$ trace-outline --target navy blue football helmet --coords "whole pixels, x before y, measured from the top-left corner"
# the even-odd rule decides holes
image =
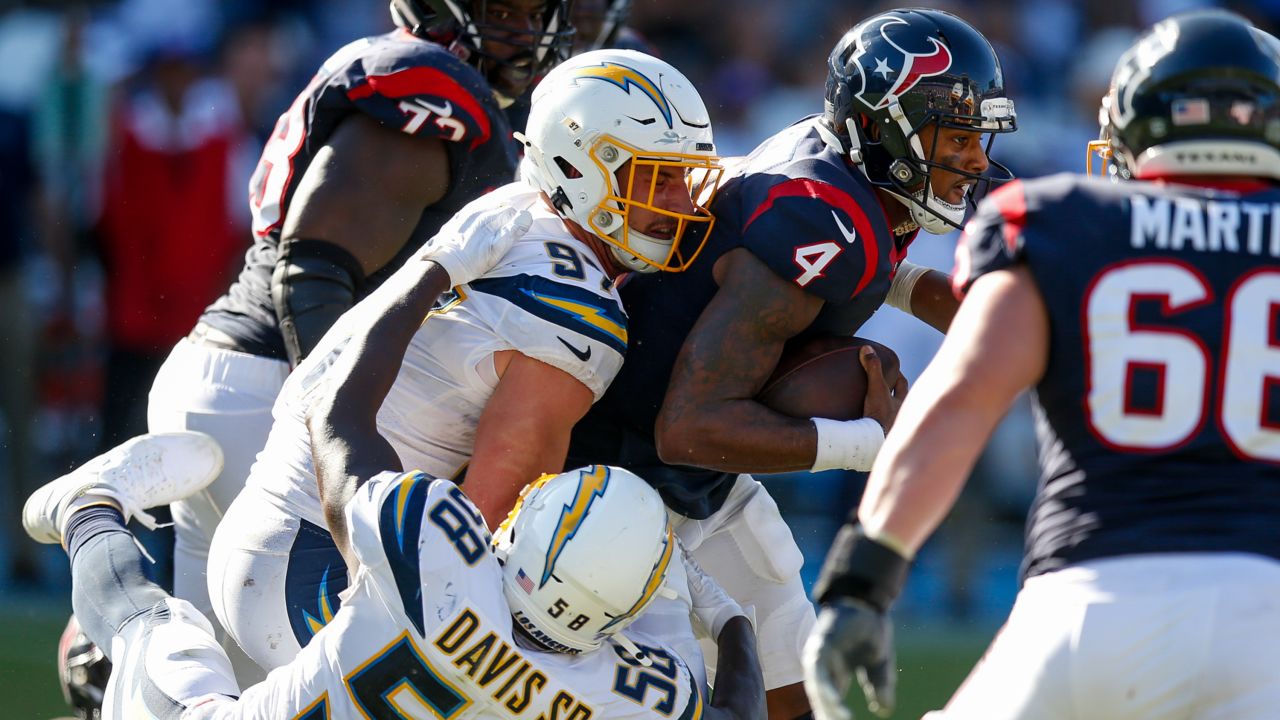
[[[570,20],[568,0],[544,0],[540,26],[535,29],[514,29],[493,16],[501,14],[501,0],[391,0],[390,7],[395,22],[415,35],[444,44],[478,68],[505,105],[525,92],[535,79],[569,56],[574,34]],[[514,55],[504,57],[492,52],[494,44],[518,48]]]
[[[1090,143],[1089,164],[1097,153],[1114,164],[1113,175],[1119,179],[1167,176],[1228,175],[1256,176],[1280,179],[1280,41],[1231,12],[1207,10],[1176,15],[1154,25],[1120,58],[1100,111],[1100,140]]]
[[[1016,131],[1014,103],[1006,96],[1001,65],[991,45],[980,33],[960,18],[936,9],[908,8],[884,12],[860,23],[845,34],[830,54],[822,125],[826,142],[846,154],[874,185],[894,195],[908,206],[917,225],[936,234],[960,227],[967,205],[954,205],[934,196],[929,180],[933,167],[975,179],[975,187],[968,197],[970,202],[991,183],[1013,178],[1007,169],[989,158],[994,134]],[[932,146],[925,148],[920,133],[928,127],[953,128],[987,134],[987,156],[991,169],[981,176],[933,161],[938,134],[934,133]]]

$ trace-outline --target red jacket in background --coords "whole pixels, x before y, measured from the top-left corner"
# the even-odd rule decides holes
[[[113,135],[107,159],[103,212],[99,228],[106,271],[107,333],[112,346],[143,352],[164,351],[189,332],[206,305],[223,293],[248,239],[247,223],[238,208],[243,202],[243,185],[233,181],[233,152],[243,133],[233,95],[217,80],[204,80],[190,87],[181,117],[174,117],[154,93],[144,91],[125,100],[113,118]]]

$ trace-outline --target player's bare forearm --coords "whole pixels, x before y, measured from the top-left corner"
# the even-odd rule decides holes
[[[381,471],[401,469],[399,456],[377,430],[377,413],[393,385],[409,343],[437,298],[450,287],[450,278],[443,268],[431,261],[414,259],[369,297],[360,312],[369,322],[355,323],[354,333],[333,366],[326,371],[322,386],[309,405],[308,421],[321,501],[333,535],[346,532],[333,525],[342,523],[343,509],[360,484]]]
[[[817,450],[817,434],[811,421],[780,415],[754,399],[774,370],[786,342],[811,324],[821,307],[821,300],[780,277],[746,250],[734,250],[719,259],[715,269],[720,288],[695,325],[679,354],[655,429],[659,452],[665,462],[705,467],[728,472],[775,472],[811,469]]]
[[[715,690],[706,717],[718,720],[761,720],[767,716],[764,682],[758,655],[754,630],[746,618],[741,616],[728,620],[717,639],[718,653]]]
[[[309,166],[292,198],[282,231],[282,240],[301,239],[322,240],[342,248],[356,258],[367,275],[385,266],[410,239],[424,209],[440,200],[447,191],[450,175],[446,148],[441,140],[415,137],[382,125],[368,116],[356,114],[343,121]]]
[[[295,366],[314,350],[333,323],[359,300],[367,277],[390,262],[411,239],[425,207],[442,198],[449,176],[447,153],[441,140],[416,138],[384,126],[366,116],[356,114],[343,122],[309,165],[291,199],[283,227],[279,255],[271,279],[272,300],[289,360]]]
[[[939,352],[908,395],[874,465],[858,514],[867,534],[892,536],[914,554],[949,511],[989,436],[1019,393],[1038,382],[1047,363],[1048,322],[1044,305],[1027,270],[1020,268],[986,275],[974,284]]]
[[[467,469],[464,489],[493,529],[504,519],[524,486],[545,473],[558,473],[564,467],[571,429],[586,413],[594,399],[590,389],[570,373],[514,351],[501,351],[508,356],[502,359],[506,364],[497,387],[487,402],[478,424],[472,457]]]
[[[935,270],[930,270],[918,280],[912,291],[911,298],[912,315],[941,332],[946,333],[959,307],[960,303],[952,291],[950,277],[945,273]]]

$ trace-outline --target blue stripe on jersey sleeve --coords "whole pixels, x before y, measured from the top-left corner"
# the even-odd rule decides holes
[[[621,354],[625,354],[628,339],[626,315],[616,301],[580,287],[556,282],[544,277],[525,274],[511,276],[486,278],[470,282],[471,289],[507,300],[524,310],[545,320],[608,345]]]
[[[690,698],[684,709],[679,717],[679,720],[701,720],[703,712],[703,701],[698,682],[688,667],[681,663],[682,668],[687,677],[690,690]]]
[[[422,602],[422,583],[420,575],[419,539],[424,513],[424,507],[433,479],[422,473],[405,473],[399,480],[396,489],[387,496],[380,511],[379,524],[382,546],[403,604],[406,615],[412,621],[420,636],[425,636]]]

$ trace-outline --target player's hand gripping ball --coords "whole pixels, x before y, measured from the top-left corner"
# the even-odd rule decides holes
[[[860,349],[869,344],[877,353],[886,385],[892,390],[900,381],[899,359],[892,350],[876,342],[856,337],[838,336],[818,336],[798,343],[793,342],[785,348],[775,371],[756,398],[763,404],[782,414],[798,418],[820,417],[836,420],[852,420],[864,417],[864,406],[867,390],[867,375],[859,358]]]

